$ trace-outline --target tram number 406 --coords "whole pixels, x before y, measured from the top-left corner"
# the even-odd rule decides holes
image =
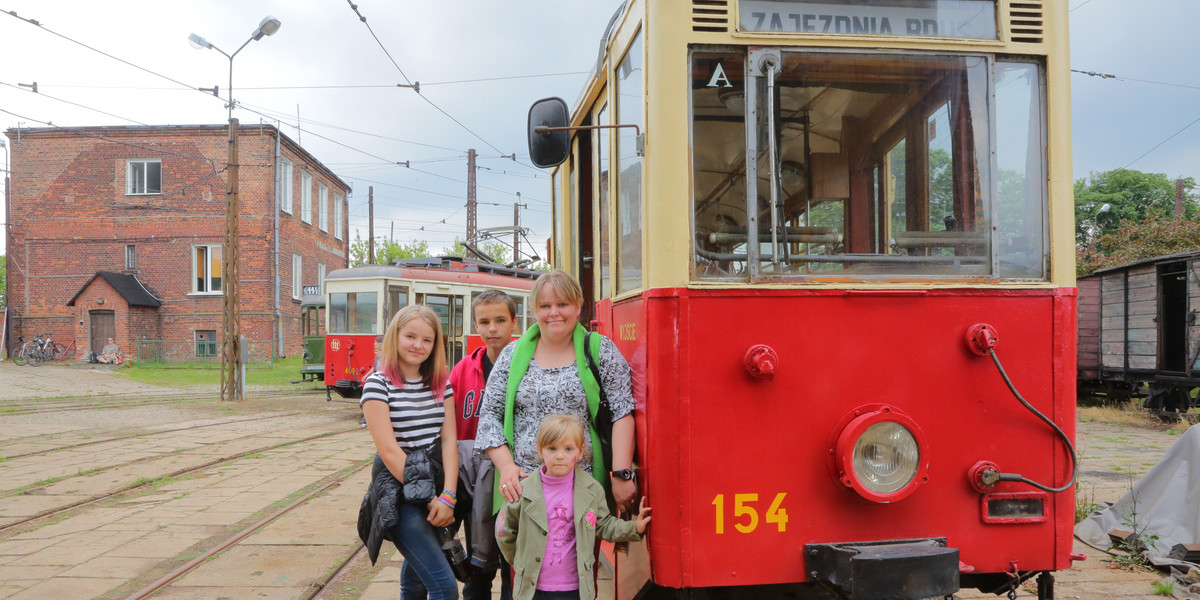
[[[733,500],[731,510],[734,529],[741,533],[751,533],[759,527],[759,510],[753,505],[759,502],[759,494],[754,493],[732,494]],[[780,532],[784,532],[788,518],[786,510],[781,506],[787,493],[777,493],[762,518],[768,524],[775,524]],[[727,515],[725,494],[718,494],[712,502],[715,507],[715,534],[724,534]]]

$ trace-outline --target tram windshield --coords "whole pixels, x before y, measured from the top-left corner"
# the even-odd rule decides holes
[[[794,51],[775,49],[697,51],[692,51],[691,132],[693,175],[694,276],[701,279],[760,280],[800,277],[1043,279],[1047,277],[1044,83],[1038,64],[988,56]]]

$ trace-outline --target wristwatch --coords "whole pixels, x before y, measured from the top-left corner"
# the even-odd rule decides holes
[[[634,469],[622,469],[620,470],[615,470],[611,471],[611,475],[616,478],[624,480],[634,480],[636,472]]]

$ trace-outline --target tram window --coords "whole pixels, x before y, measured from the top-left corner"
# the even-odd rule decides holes
[[[1045,204],[1046,192],[1045,164],[1042,149],[1045,143],[1044,110],[1041,75],[1037,65],[1028,63],[999,62],[996,67],[996,98],[998,133],[996,142],[998,171],[998,215],[1000,271],[1002,277],[1043,279],[1047,276]]]
[[[616,270],[616,292],[620,293],[640,288],[642,284],[642,200],[641,195],[643,162],[638,150],[637,132],[644,129],[643,110],[643,62],[641,37],[640,32],[634,39],[616,70],[616,115],[618,124],[636,124],[640,129],[622,128],[617,130],[616,141],[616,231],[617,235]]]
[[[759,279],[832,276],[843,277],[945,276],[959,278],[1045,278],[1045,191],[1041,83],[1038,65],[996,62],[981,56],[914,55],[794,52],[768,49],[760,52],[775,52],[781,68],[773,74],[745,67],[754,57],[732,52],[693,52],[692,127],[694,181],[695,275],[700,278]],[[742,116],[751,104],[759,118],[749,122]],[[994,147],[999,171],[991,166]],[[988,102],[993,81],[996,101]],[[745,182],[754,179],[752,197]]]
[[[377,334],[378,301],[376,292],[342,292],[344,293],[329,293],[329,333]]]
[[[388,302],[385,323],[390,323],[391,319],[399,310],[407,305],[408,296],[407,298],[408,288],[403,286],[396,286],[388,285]]]
[[[597,180],[598,216],[599,225],[600,287],[600,298],[607,298],[611,296],[611,272],[609,198],[609,185],[610,181],[608,148],[609,134],[607,129],[595,129],[596,142]],[[596,119],[597,126],[609,125],[608,111],[606,106],[598,111]]]

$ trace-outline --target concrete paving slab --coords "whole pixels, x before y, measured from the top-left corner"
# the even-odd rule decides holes
[[[75,495],[60,495],[56,496],[36,495],[17,495],[0,498],[0,517],[8,519],[16,519],[24,517],[28,517],[90,498],[85,494],[77,494]]]
[[[179,581],[179,585],[185,587],[203,586],[210,587],[284,587],[305,589],[312,583],[319,580],[347,553],[347,549],[327,546],[299,546],[283,549],[274,546],[252,545],[239,545],[231,548],[187,574]]]
[[[11,596],[6,600],[88,599],[100,595],[125,582],[121,580],[86,578],[63,578],[57,577],[42,581]]]
[[[183,532],[164,529],[145,533],[141,537],[122,545],[116,547],[106,553],[106,557],[146,558],[159,560],[176,556],[182,553],[211,536],[192,532]]]
[[[127,580],[133,579],[163,561],[157,558],[139,558],[108,556],[101,556],[85,561],[59,575],[63,577],[100,578]]]
[[[293,588],[247,587],[223,587],[218,590],[206,587],[193,587],[181,588],[172,586],[169,590],[157,593],[152,597],[156,600],[293,600],[302,596],[301,592]],[[391,600],[395,600],[394,596]]]

